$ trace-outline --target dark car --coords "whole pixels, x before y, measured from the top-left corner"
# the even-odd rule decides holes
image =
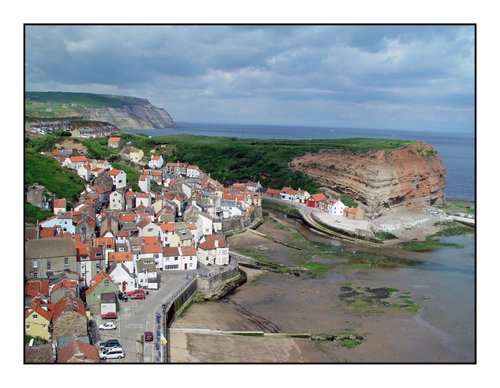
[[[110,339],[105,342],[99,344],[100,349],[105,349],[121,347],[121,345],[117,339]]]
[[[123,292],[119,292],[118,296],[119,300],[122,300],[127,301],[128,299],[128,298],[127,294]]]
[[[152,342],[154,338],[153,334],[154,333],[150,331],[146,331],[144,334],[144,341],[147,342]]]
[[[106,312],[108,313],[101,314],[101,318],[104,319],[116,319],[117,317],[117,313],[115,312]]]

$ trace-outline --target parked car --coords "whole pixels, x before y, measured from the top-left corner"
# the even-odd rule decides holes
[[[101,318],[104,319],[117,319],[117,313],[115,312],[106,312],[108,313],[101,314]]]
[[[116,330],[117,327],[116,326],[113,322],[106,322],[99,325],[99,330]]]
[[[147,342],[152,342],[154,338],[153,332],[149,331],[146,331],[144,334],[144,341]]]
[[[120,359],[125,357],[125,354],[121,348],[114,348],[112,349],[104,350],[99,353],[100,360],[101,359],[105,359],[103,360],[110,359]]]
[[[146,295],[145,291],[141,289],[137,289],[128,293],[128,297],[131,299],[145,299]]]
[[[117,339],[110,339],[106,341],[99,344],[100,350],[115,348],[121,348],[121,345]]]

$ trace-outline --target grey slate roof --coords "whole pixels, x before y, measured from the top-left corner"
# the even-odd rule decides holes
[[[75,245],[73,240],[69,238],[55,238],[53,239],[27,240],[25,244],[26,250],[26,259],[46,258],[61,257],[76,256],[76,250]]]

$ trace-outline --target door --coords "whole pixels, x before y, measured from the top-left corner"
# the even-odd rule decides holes
[[[184,270],[187,270],[187,263],[184,263]]]

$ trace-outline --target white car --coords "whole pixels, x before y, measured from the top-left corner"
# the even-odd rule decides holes
[[[99,330],[116,330],[117,327],[116,326],[113,322],[107,322],[99,325]]]
[[[100,359],[106,360],[107,359],[120,359],[125,357],[125,355],[122,349],[120,348],[114,348],[109,350],[101,351],[99,354]]]

